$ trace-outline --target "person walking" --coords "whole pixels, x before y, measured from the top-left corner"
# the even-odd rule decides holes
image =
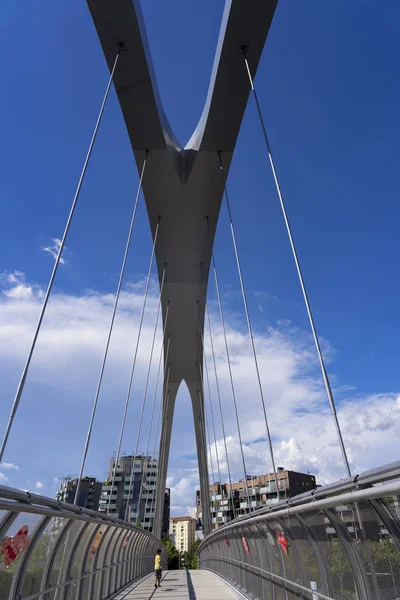
[[[155,569],[155,582],[154,584],[155,588],[160,587],[161,585],[162,570],[161,557],[161,549],[158,549],[155,558],[154,571]]]

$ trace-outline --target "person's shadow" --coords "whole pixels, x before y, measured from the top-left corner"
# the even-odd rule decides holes
[[[195,592],[191,576],[189,570],[186,570],[187,583],[189,595],[189,600],[196,600],[197,597]]]

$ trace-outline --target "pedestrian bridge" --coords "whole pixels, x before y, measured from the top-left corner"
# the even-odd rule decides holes
[[[245,596],[228,584],[220,577],[215,574],[208,571],[179,571],[166,571],[163,576],[160,589],[155,590],[154,583],[154,578],[151,576],[146,576],[139,582],[134,584],[116,597],[116,600],[148,600],[153,597],[156,600],[173,600],[177,599],[188,600],[239,600],[245,598]]]
[[[136,526],[127,501],[124,520],[110,515],[111,493],[107,510],[99,513],[77,506],[79,483],[73,505],[20,490],[0,486],[0,600],[94,600],[162,598],[200,600],[220,600],[243,597],[260,600],[400,600],[400,462],[365,473],[352,472],[294,241],[254,79],[274,13],[277,0],[227,0],[208,95],[198,126],[184,148],[175,138],[164,114],[155,80],[139,3],[135,0],[87,0],[110,72],[110,76],[43,303],[35,332],[14,400],[0,451],[0,463],[4,458],[17,414],[54,281],[111,86],[115,87],[140,176],[98,383],[82,455],[79,482],[83,475],[105,367],[139,198],[143,190],[152,234],[153,243],[127,396],[124,405],[111,489],[115,480],[129,405],[152,265],[155,256],[160,286],[159,303],[135,450],[137,456],[159,314],[163,324],[158,375],[162,381],[158,476],[152,533]],[[241,122],[251,93],[265,144],[265,155],[272,174],[307,312],[343,462],[343,480],[286,500],[279,493],[273,438],[269,428],[268,401],[264,394],[227,187],[227,178]],[[259,412],[268,449],[265,471],[273,473],[277,502],[254,511],[249,492],[237,398],[213,246],[222,199],[226,202],[260,400]],[[163,563],[167,562],[166,549],[160,540],[164,497],[175,399],[182,381],[186,382],[192,402],[198,459],[204,538],[198,550],[199,571],[164,571],[161,588],[155,590],[152,575],[156,550],[163,547]],[[214,277],[228,368],[246,491],[248,513],[212,530],[209,478],[221,482],[214,472],[212,457],[221,471],[212,409],[212,430],[208,429],[204,389],[210,386],[204,344],[205,322],[209,332],[224,443],[224,461],[231,494],[232,481],[210,319],[206,307],[210,269]]]
[[[201,600],[219,600],[244,597],[262,600],[310,599],[341,600],[397,600],[400,596],[400,462],[314,491],[236,519],[214,531],[201,543],[198,553],[200,571],[196,572],[172,571],[164,573],[161,588],[155,591],[153,576],[154,557],[161,542],[155,536],[121,520],[41,496],[4,487],[0,488],[0,537],[3,541],[0,571],[0,598],[54,600],[128,598],[185,598]],[[163,563],[168,560],[163,548]]]

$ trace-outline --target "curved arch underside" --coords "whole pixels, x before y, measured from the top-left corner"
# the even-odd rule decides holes
[[[169,302],[168,332],[171,336],[168,361],[170,370],[161,437],[159,467],[159,490],[165,487],[173,412],[176,394],[182,380],[186,381],[192,400],[198,453],[203,513],[203,526],[206,534],[211,530],[202,389],[199,370],[202,359],[201,335],[203,331],[206,295],[213,244],[225,183],[250,90],[241,47],[246,46],[246,54],[253,77],[256,72],[278,0],[226,0],[206,102],[198,124],[188,144],[183,149],[176,139],[164,113],[158,91],[139,0],[87,0],[110,71],[121,41],[124,45],[114,77],[114,83],[137,165],[140,171],[147,149],[149,153],[143,185],[144,196],[153,237],[158,218],[162,217],[155,251],[160,278],[166,264],[166,271],[162,299],[163,317]],[[161,531],[163,494],[157,494],[156,516],[154,532],[158,535]],[[218,152],[221,152],[224,173],[220,168]]]

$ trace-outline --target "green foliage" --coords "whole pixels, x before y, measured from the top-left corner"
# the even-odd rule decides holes
[[[136,527],[142,528],[142,524],[140,520],[139,520],[135,523]]]
[[[186,555],[185,559],[185,563],[189,569],[196,570],[198,569],[198,565],[197,550],[200,544],[200,540],[196,540],[193,545],[191,549]]]
[[[179,568],[179,554],[176,548],[171,542],[167,536],[165,536],[162,540],[167,550],[168,554],[168,564],[167,566],[168,570],[175,570]]]

